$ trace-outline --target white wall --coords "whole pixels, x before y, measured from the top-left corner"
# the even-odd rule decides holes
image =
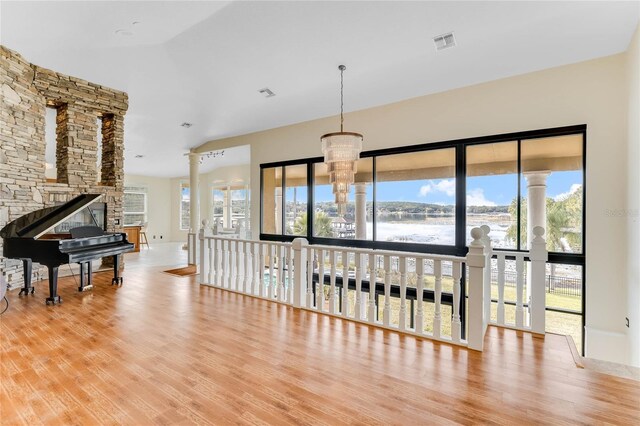
[[[150,244],[171,241],[171,230],[170,225],[171,221],[170,196],[170,178],[163,178],[133,175],[125,175],[125,186],[143,186],[147,188],[147,213],[148,227],[146,232]]]
[[[628,155],[627,160],[628,172],[627,205],[626,215],[628,230],[627,250],[628,254],[627,261],[628,276],[627,281],[627,292],[628,314],[630,322],[630,327],[627,331],[629,338],[629,358],[630,364],[640,367],[640,100],[640,26],[636,31],[628,50],[627,57],[628,117]]]
[[[586,274],[587,278],[586,306],[587,312],[586,349],[588,356],[622,362],[628,362],[628,338],[624,324],[627,308],[627,277],[625,248],[628,240],[626,219],[611,216],[610,210],[626,209],[627,115],[626,54],[620,54],[585,62],[559,67],[350,113],[345,116],[345,129],[363,133],[365,150],[580,124],[587,124],[586,248],[587,262]],[[338,129],[339,121],[335,116],[261,132],[208,142],[197,148],[200,152],[247,144],[251,144],[251,186],[253,194],[259,194],[259,163],[320,156],[320,135]],[[252,228],[256,238],[259,230],[259,196],[252,196]]]

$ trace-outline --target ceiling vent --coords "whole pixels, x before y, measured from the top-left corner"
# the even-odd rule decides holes
[[[194,123],[184,122],[179,126],[186,128],[189,128],[194,125],[192,124]]]
[[[440,35],[433,38],[436,49],[438,51],[442,50],[456,46],[455,38],[453,32]]]
[[[275,93],[271,90],[268,88],[264,88],[258,91],[262,94],[267,98],[275,96]]]

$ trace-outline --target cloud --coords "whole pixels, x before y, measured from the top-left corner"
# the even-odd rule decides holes
[[[448,180],[444,179],[434,184],[430,183],[422,186],[419,191],[419,196],[424,197],[433,192],[440,192],[445,194],[450,197],[455,195],[455,179]]]
[[[468,206],[496,206],[496,203],[487,199],[484,194],[484,190],[480,188],[476,188],[467,191],[466,201]]]
[[[582,186],[581,184],[572,184],[569,190],[569,191],[562,193],[559,194],[554,197],[554,201],[560,201],[564,200],[579,190],[581,190]]]

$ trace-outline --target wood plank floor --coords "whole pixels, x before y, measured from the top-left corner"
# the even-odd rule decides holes
[[[159,266],[140,266],[126,269],[124,287],[110,287],[110,272],[94,274],[95,290],[77,294],[73,277],[61,279],[62,306],[45,306],[46,281],[37,285],[36,296],[18,298],[17,292],[10,292],[10,309],[1,317],[0,420],[1,425],[74,424],[182,425],[187,424],[405,424],[577,424],[637,424],[640,420],[640,383],[575,367],[565,337],[550,335],[544,340],[514,331],[490,328],[486,340],[486,352],[480,353],[380,330],[198,285],[195,277],[175,277],[162,273]]]

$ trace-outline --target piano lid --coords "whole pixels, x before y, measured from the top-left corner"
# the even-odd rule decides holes
[[[0,237],[5,238],[29,238],[36,239],[81,210],[87,207],[101,198],[103,194],[83,194],[76,197],[70,201],[61,205],[37,210],[22,216],[6,225],[0,232]]]

